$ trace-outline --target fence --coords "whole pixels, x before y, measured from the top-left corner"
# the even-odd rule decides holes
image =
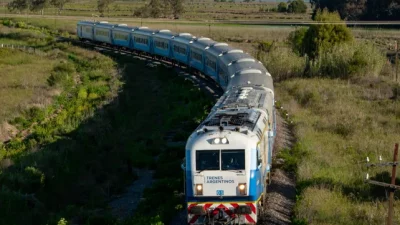
[[[23,51],[28,53],[37,55],[42,56],[47,56],[47,53],[38,49],[34,47],[20,45],[10,44],[4,44],[0,43],[0,48],[14,49]]]

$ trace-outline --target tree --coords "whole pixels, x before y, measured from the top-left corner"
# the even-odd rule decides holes
[[[184,6],[183,4],[184,0],[169,0],[169,3],[171,7],[172,11],[172,13],[175,19],[179,18],[179,15],[183,13],[184,11]]]
[[[102,17],[103,15],[104,17],[104,13],[107,9],[109,14],[109,7],[111,3],[115,1],[116,0],[98,0],[97,3],[98,10]]]
[[[20,13],[25,10],[30,10],[31,3],[30,0],[15,0],[13,1],[8,3],[7,8],[11,11],[18,11]]]
[[[278,4],[277,8],[278,12],[287,12],[288,8],[287,3],[283,2],[282,2]]]
[[[29,8],[33,11],[40,11],[41,15],[44,15],[44,10],[49,4],[50,3],[49,0],[32,0],[31,4],[31,8]]]
[[[338,44],[350,42],[354,39],[351,32],[344,22],[341,19],[339,13],[335,12],[330,12],[326,9],[322,11],[318,10],[314,19],[319,22],[328,22],[325,24],[316,24],[310,25],[309,29],[306,31],[303,29],[299,30],[294,33],[290,35],[290,40],[295,50],[301,54],[306,54],[313,58],[314,58],[324,51],[328,51]],[[332,22],[336,22],[333,25]]]
[[[149,15],[152,17],[156,18],[160,17],[163,11],[163,6],[160,0],[151,0],[148,6],[149,10]]]
[[[55,6],[58,10],[58,14],[62,14],[61,13],[63,9],[65,4],[71,1],[72,0],[51,0],[50,3],[51,5]]]
[[[306,13],[307,11],[307,6],[304,2],[303,0],[296,0],[292,1],[289,1],[288,7],[287,11],[291,13]]]

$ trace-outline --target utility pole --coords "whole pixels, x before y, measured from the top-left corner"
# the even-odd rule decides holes
[[[397,83],[398,79],[398,43],[396,39],[395,44],[395,67],[396,65],[395,72],[395,80]]]
[[[366,182],[370,184],[376,185],[388,188],[390,188],[388,216],[387,221],[387,225],[393,225],[393,217],[394,193],[396,190],[400,190],[400,186],[396,185],[395,183],[396,177],[396,173],[398,162],[398,149],[399,145],[397,142],[395,145],[393,158],[393,162],[391,162],[369,163],[369,159],[367,156],[367,167],[377,167],[392,166],[391,182],[390,184],[371,180],[370,181],[369,176],[367,172]],[[397,42],[396,44],[396,50],[397,48]],[[396,57],[397,55],[397,49],[396,51]],[[380,160],[381,162],[381,158],[380,156]]]

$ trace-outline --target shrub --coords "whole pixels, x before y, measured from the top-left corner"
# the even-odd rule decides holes
[[[306,53],[305,51],[305,47],[303,43],[303,41],[307,33],[308,29],[303,27],[301,28],[296,30],[290,33],[288,39],[289,43],[294,51],[298,54],[300,55],[304,55]]]
[[[75,67],[72,63],[68,63],[62,62],[61,63],[55,66],[50,76],[47,81],[50,86],[67,86],[73,82],[73,75],[76,71]]]
[[[288,7],[287,3],[283,2],[282,2],[278,4],[277,8],[278,12],[287,12]]]
[[[306,63],[305,58],[300,57],[288,48],[276,48],[267,53],[259,53],[259,60],[262,61],[273,77],[275,81],[283,80],[288,78],[297,77],[301,77],[304,71]]]
[[[307,9],[307,6],[303,0],[296,0],[292,1],[289,1],[288,8],[287,6],[287,11],[291,13],[306,13]]]
[[[272,49],[274,42],[266,41],[260,41],[258,44],[258,49],[259,51],[268,52]]]

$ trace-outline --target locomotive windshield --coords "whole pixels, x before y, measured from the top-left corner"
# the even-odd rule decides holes
[[[221,153],[221,159],[222,157],[221,165],[221,169],[224,170],[244,170],[245,168],[245,155],[244,150],[222,150]]]
[[[199,150],[201,151],[196,151],[196,170],[219,170],[220,166],[219,160],[220,156],[220,151],[218,150]]]
[[[202,170],[200,171],[207,170],[245,170],[245,150],[196,150],[196,170]]]

